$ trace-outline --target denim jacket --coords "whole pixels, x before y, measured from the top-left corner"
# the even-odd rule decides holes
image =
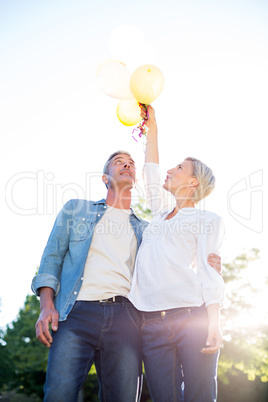
[[[64,321],[73,307],[82,284],[83,278],[84,268],[96,225],[104,214],[107,208],[104,199],[96,202],[84,200],[71,200],[66,203],[60,212],[57,217],[49,238],[42,257],[38,273],[33,279],[32,284],[32,290],[38,297],[41,287],[51,287],[55,292],[55,307],[60,315],[60,321]],[[148,222],[140,219],[132,212],[130,215],[130,221],[137,239],[138,249],[142,240],[142,234]]]

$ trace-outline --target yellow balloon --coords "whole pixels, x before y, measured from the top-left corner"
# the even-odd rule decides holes
[[[131,76],[130,81],[130,88],[136,99],[140,102],[144,104],[150,104],[159,96],[163,89],[164,83],[164,78],[162,72],[156,66],[147,64],[140,67],[135,70]]]
[[[116,112],[118,118],[121,123],[127,126],[132,126],[136,124],[141,121],[141,117],[140,115],[141,111],[137,100],[121,100],[118,104]]]

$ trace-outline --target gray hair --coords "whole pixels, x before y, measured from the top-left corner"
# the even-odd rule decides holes
[[[192,197],[192,201],[196,204],[197,203],[209,195],[213,190],[215,186],[216,180],[214,176],[213,172],[209,167],[199,160],[195,158],[189,157],[185,158],[186,161],[191,161],[193,166],[193,174],[197,179],[199,183]]]
[[[127,155],[131,157],[130,153],[126,152],[128,151],[119,150],[111,154],[108,158],[104,165],[103,172],[104,175],[109,175],[109,166],[112,159],[116,156],[120,154],[122,154]],[[106,188],[108,188],[108,184],[105,184]]]

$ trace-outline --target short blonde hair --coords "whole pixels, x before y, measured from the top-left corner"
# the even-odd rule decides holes
[[[193,166],[193,173],[194,177],[196,177],[199,183],[192,197],[192,201],[196,204],[197,203],[206,197],[211,193],[215,186],[216,180],[214,176],[213,172],[209,167],[199,160],[195,158],[189,157],[185,158],[186,161],[191,161]]]

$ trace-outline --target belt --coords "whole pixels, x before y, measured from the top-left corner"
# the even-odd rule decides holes
[[[106,299],[100,300],[97,302],[102,303],[118,303],[129,302],[129,301],[126,297],[122,296],[116,296]]]

